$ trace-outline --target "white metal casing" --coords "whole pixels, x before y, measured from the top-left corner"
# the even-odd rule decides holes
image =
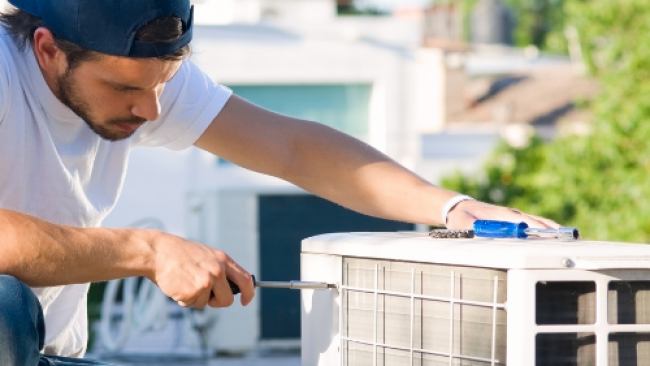
[[[650,246],[621,243],[581,241],[570,242],[547,239],[512,240],[472,239],[432,239],[421,233],[342,233],[316,236],[302,241],[301,274],[303,280],[343,283],[343,258],[351,257],[422,263],[431,263],[507,270],[507,304],[497,304],[495,283],[495,310],[498,306],[507,307],[507,365],[535,365],[535,335],[545,333],[589,332],[596,334],[596,366],[608,365],[607,334],[617,332],[650,332],[650,324],[607,324],[607,286],[610,280],[650,280]],[[341,303],[340,290],[323,291],[302,290],[302,365],[342,365],[341,344]],[[546,281],[592,281],[596,283],[597,314],[595,323],[587,325],[537,325],[535,321],[535,284]],[[491,364],[505,364],[505,360],[495,360],[493,355]]]
[[[650,324],[608,324],[608,310],[606,306],[597,306],[596,319],[595,324],[566,325],[537,325],[535,321],[535,303],[536,299],[535,286],[538,282],[563,281],[571,280],[576,281],[596,281],[596,301],[598,305],[607,304],[608,288],[609,282],[613,280],[646,281],[650,279],[650,269],[613,269],[592,271],[588,270],[573,269],[569,275],[566,270],[511,270],[508,274],[508,360],[511,365],[535,365],[535,335],[546,333],[565,333],[569,332],[584,333],[594,333],[596,337],[596,366],[608,366],[609,359],[608,334],[619,332],[650,332]]]

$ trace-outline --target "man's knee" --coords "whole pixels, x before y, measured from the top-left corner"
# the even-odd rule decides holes
[[[6,275],[0,275],[0,346],[5,351],[13,349],[18,353],[29,358],[33,358],[34,350],[38,357],[38,351],[43,347],[44,335],[44,325],[43,316],[38,299],[28,286],[14,277]]]
[[[26,290],[29,290],[29,287],[21,281],[14,277],[9,275],[4,275],[0,274],[0,293],[7,294],[12,293],[21,293]]]
[[[28,286],[14,277],[7,275],[0,275],[0,313],[7,315],[7,312],[17,316],[23,315],[27,316],[33,314],[37,311],[40,310],[37,298]]]

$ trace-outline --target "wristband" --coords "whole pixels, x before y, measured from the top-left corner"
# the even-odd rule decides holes
[[[447,222],[447,217],[450,211],[457,205],[461,202],[466,201],[470,201],[468,200],[474,201],[475,199],[469,196],[465,195],[457,195],[448,200],[442,209],[442,221],[445,226],[446,226]]]

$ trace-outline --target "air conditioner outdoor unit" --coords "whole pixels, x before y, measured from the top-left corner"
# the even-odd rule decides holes
[[[301,279],[307,281],[326,281],[340,284],[338,290],[302,290],[302,365],[382,366],[423,365],[606,366],[650,365],[650,246],[606,242],[539,240],[433,239],[424,234],[410,233],[348,233],[315,236],[302,241]]]

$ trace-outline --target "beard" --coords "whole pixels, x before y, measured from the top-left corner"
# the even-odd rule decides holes
[[[76,91],[72,70],[68,68],[65,73],[56,77],[56,84],[59,100],[85,122],[91,130],[103,139],[114,142],[131,137],[136,131],[123,131],[118,128],[110,129],[109,126],[126,125],[140,125],[147,121],[145,118],[134,116],[127,118],[122,118],[110,119],[102,123],[94,119],[90,111],[90,106]]]

